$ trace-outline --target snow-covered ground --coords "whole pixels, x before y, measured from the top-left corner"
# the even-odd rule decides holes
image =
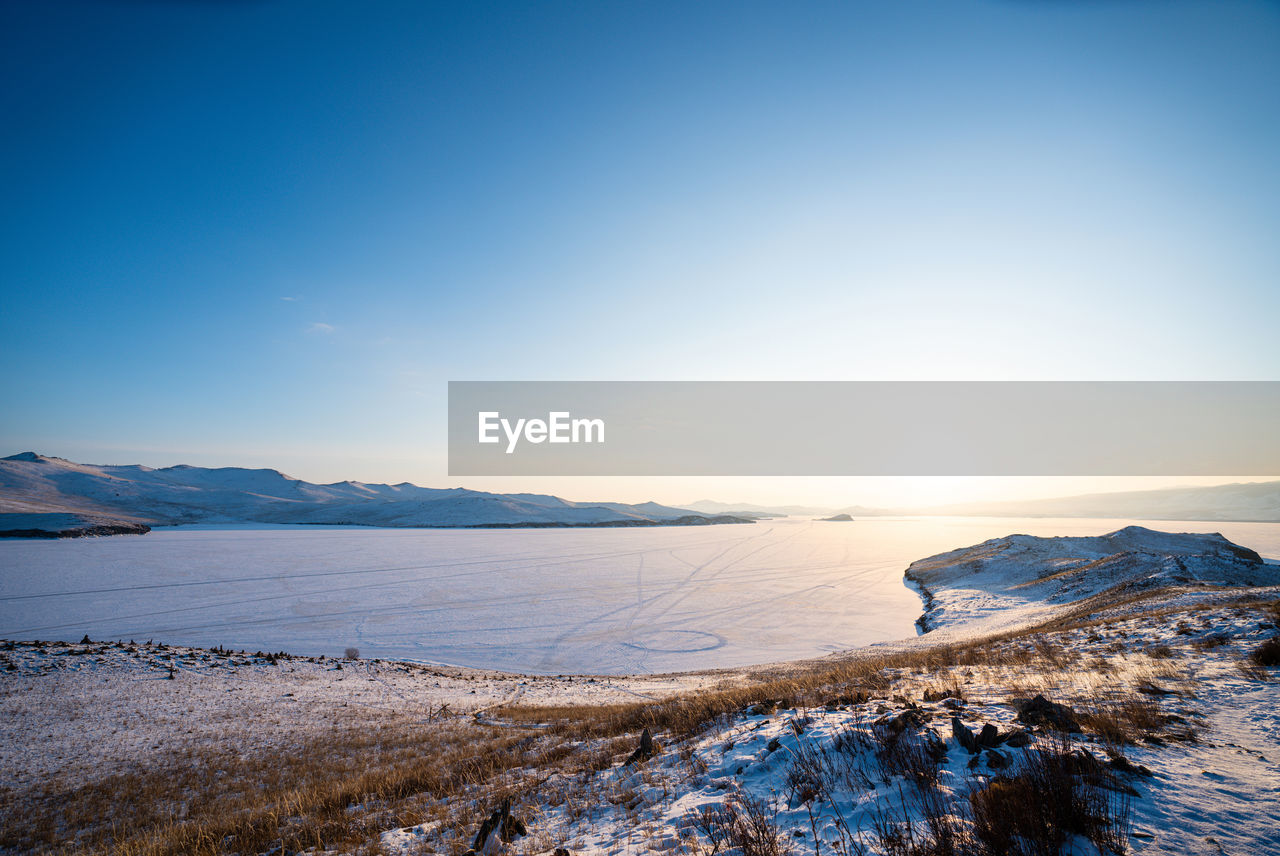
[[[1280,635],[1280,586],[1245,585],[1275,570],[1215,538],[1184,538],[1133,530],[1098,539],[1115,521],[1074,521],[1076,540],[1002,539],[916,565],[942,596],[974,576],[1018,593],[1003,605],[1024,623],[1049,600],[1060,613],[1118,579],[1110,556],[1157,556],[1124,566],[1173,587],[1093,604],[1066,624],[984,641],[974,630],[993,627],[988,610],[951,618],[945,630],[878,644],[815,663],[637,677],[503,674],[406,662],[275,656],[133,642],[106,642],[6,643],[0,647],[0,797],[16,810],[120,782],[162,782],[170,769],[182,793],[191,793],[191,767],[263,769],[273,759],[325,751],[331,732],[367,732],[373,752],[432,734],[467,735],[466,752],[510,735],[512,749],[545,747],[549,761],[509,769],[440,801],[411,794],[397,802],[362,797],[344,808],[353,821],[342,835],[371,836],[385,854],[462,853],[496,800],[507,794],[527,833],[505,846],[491,838],[487,853],[535,856],[563,847],[585,854],[742,852],[732,841],[716,841],[736,823],[724,811],[755,813],[756,831],[777,837],[777,854],[915,853],[886,846],[885,834],[929,837],[928,816],[943,817],[956,834],[968,834],[973,793],[1008,794],[1008,778],[1055,746],[1095,808],[1113,814],[1125,849],[1138,853],[1267,854],[1280,852],[1280,683],[1245,659],[1265,640]],[[686,566],[685,577],[718,581],[771,571],[785,544],[812,563],[806,573],[876,542],[848,540],[859,526],[788,523],[760,529],[766,542],[638,541],[637,566],[663,554]],[[681,696],[750,691],[762,679],[782,693],[736,703],[687,737],[659,730],[657,755],[635,766],[624,762],[639,735],[628,731],[583,740],[548,727],[560,715],[536,712],[547,704],[597,706]],[[955,521],[941,532],[902,519],[877,542],[886,557],[902,546],[949,540],[985,521]],[[1073,709],[1083,730],[1063,738],[1024,712],[1023,703],[1038,693]],[[1274,558],[1274,533],[1254,526],[1227,535]],[[477,560],[477,573],[538,564],[535,553]],[[309,532],[304,566],[354,533],[330,532],[331,545]],[[961,738],[986,727],[1000,737],[975,752]],[[1062,853],[1098,854],[1097,839],[1075,836]],[[208,536],[207,551],[226,551],[228,532],[171,533]],[[529,535],[596,535],[596,533],[522,533],[507,546],[529,550]],[[300,537],[298,532],[234,532],[260,539]],[[99,539],[91,545],[157,543],[143,539]],[[705,610],[696,588],[674,592]],[[1098,585],[1083,585],[1082,567],[1100,572]],[[188,799],[156,785],[159,801]],[[665,530],[690,540],[709,531]],[[208,583],[197,574],[172,582]],[[345,845],[330,854],[365,852]]]
[[[574,676],[533,677],[387,661],[304,658],[265,659],[259,652],[223,652],[155,644],[77,643],[0,644],[0,789],[26,787],[54,776],[89,778],[103,771],[150,766],[209,747],[260,752],[283,747],[271,741],[285,739],[302,742],[334,722],[425,722],[441,716],[474,716],[500,704],[605,704],[657,698],[679,691],[697,690],[723,678],[715,673],[618,679]]]
[[[878,818],[914,822],[918,839],[925,836],[919,794],[909,777],[887,771],[877,756],[876,731],[905,716],[922,723],[906,733],[915,740],[944,748],[937,772],[938,793],[953,811],[965,812],[969,793],[996,777],[1016,772],[1028,754],[1055,742],[1048,730],[1019,723],[1004,672],[980,667],[917,677],[917,688],[959,677],[962,698],[927,699],[902,687],[860,703],[743,712],[676,751],[674,747],[641,767],[618,765],[592,781],[587,817],[566,798],[568,782],[525,815],[545,839],[561,842],[573,852],[617,854],[710,846],[701,813],[721,807],[736,794],[760,801],[793,853],[847,852],[850,839],[866,844],[870,853],[884,853],[873,831]],[[1146,617],[1050,635],[1040,641],[1071,651],[1072,663],[1107,658],[1109,688],[1087,685],[1083,666],[1077,675],[1046,673],[1039,681],[1055,698],[1071,700],[1079,694],[1104,700],[1111,689],[1159,682],[1168,695],[1152,702],[1166,715],[1194,725],[1192,739],[1170,737],[1114,746],[1090,731],[1070,736],[1067,748],[1079,757],[1085,751],[1099,761],[1103,796],[1116,800],[1125,791],[1133,818],[1126,845],[1135,853],[1266,855],[1280,852],[1280,684],[1245,677],[1236,664],[1259,643],[1280,631],[1274,620],[1256,611],[1219,607],[1155,622]],[[1029,730],[1032,738],[1025,746],[970,753],[953,734],[952,716],[974,731],[989,723],[1003,735]],[[1109,760],[1109,748],[1153,775],[1117,769]],[[815,759],[825,759],[833,780],[814,786]],[[1097,853],[1085,840],[1070,843],[1066,852]],[[1172,653],[1151,657],[1145,649],[1168,643]],[[1205,650],[1203,640],[1215,634],[1227,640]],[[388,846],[407,839],[393,831],[383,839]]]
[[[902,570],[918,558],[1008,534],[1101,535],[1131,521],[964,518],[876,518],[839,525],[794,519],[743,526],[604,530],[491,530],[465,531],[289,528],[158,530],[145,536],[0,543],[0,639],[119,639],[335,656],[354,645],[365,655],[522,672],[626,674],[718,668],[815,656],[913,635],[921,601],[902,581]],[[1267,557],[1280,557],[1280,524],[1177,523],[1179,531],[1220,532]]]

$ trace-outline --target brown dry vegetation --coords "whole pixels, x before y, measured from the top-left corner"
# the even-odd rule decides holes
[[[898,701],[974,693],[1002,700],[1042,693],[1076,706],[1083,726],[1110,744],[1195,738],[1193,723],[1168,711],[1168,704],[1194,694],[1183,678],[1179,657],[1164,658],[1120,644],[1123,654],[1087,657],[1080,647],[1063,643],[1063,633],[1091,630],[1099,646],[1117,618],[1098,618],[1095,602],[1043,627],[957,645],[922,644],[913,650],[813,662],[755,676],[747,682],[656,701],[620,705],[502,708],[493,712],[497,725],[457,716],[430,722],[335,726],[329,734],[283,750],[244,755],[207,753],[174,757],[164,764],[78,784],[51,781],[32,791],[0,793],[0,846],[16,851],[145,856],[265,852],[273,848],[368,849],[381,830],[435,820],[453,830],[457,851],[463,851],[480,812],[503,796],[519,799],[535,785],[556,777],[562,800],[575,798],[571,777],[619,763],[645,726],[670,747],[743,710],[846,705],[872,698]],[[989,818],[1026,795],[1012,785],[974,808]],[[1127,610],[1122,619],[1150,621],[1196,613],[1196,607]],[[1213,607],[1269,611],[1280,618],[1278,606],[1245,598]],[[1131,606],[1154,592],[1112,599],[1110,606]],[[1116,659],[1126,660],[1126,681],[1116,681]]]

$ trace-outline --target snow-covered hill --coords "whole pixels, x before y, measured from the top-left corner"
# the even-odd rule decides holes
[[[182,465],[158,469],[137,465],[115,466],[87,465],[28,452],[0,459],[0,530],[43,530],[57,533],[90,526],[111,526],[247,523],[337,524],[406,527],[688,525],[745,521],[730,517],[700,515],[650,502],[641,504],[574,502],[551,496],[531,494],[503,495],[457,488],[424,488],[406,482],[392,485],[348,481],[322,485],[305,482],[272,469],[205,468]]]
[[[1113,590],[1136,590],[1183,585],[1243,586],[1280,584],[1280,566],[1265,564],[1256,552],[1233,543],[1219,534],[1175,534],[1132,526],[1098,537],[1039,537],[1014,534],[913,562],[904,577],[921,591],[927,610],[918,622],[921,629],[956,628],[990,630],[1042,617],[1060,606]]]

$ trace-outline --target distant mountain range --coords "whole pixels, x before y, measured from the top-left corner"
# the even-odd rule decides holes
[[[251,523],[357,525],[392,527],[534,527],[689,525],[742,522],[771,517],[811,517],[847,514],[853,518],[895,515],[937,515],[1019,517],[1092,517],[1133,519],[1280,522],[1280,481],[1095,494],[1050,499],[956,504],[924,508],[822,507],[802,505],[767,506],[702,500],[681,508],[654,503],[574,502],[543,494],[498,494],[458,488],[424,488],[406,482],[394,485],[356,483],[312,484],[271,469],[86,465],[29,452],[0,459],[0,535],[62,535],[144,532],[153,525]]]
[[[312,484],[271,469],[207,468],[182,465],[157,469],[139,465],[97,466],[27,452],[0,459],[0,534],[42,536],[146,532],[150,526],[189,524],[273,523],[383,526],[387,527],[533,527],[691,525],[750,522],[749,518],[702,514],[654,503],[575,502],[540,494],[497,494],[457,488],[446,489],[424,488],[406,482],[397,485],[354,483]]]

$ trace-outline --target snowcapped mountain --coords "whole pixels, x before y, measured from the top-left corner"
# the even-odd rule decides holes
[[[1280,566],[1266,564],[1256,552],[1229,541],[1220,534],[1166,533],[1133,525],[1106,535],[1091,537],[1040,537],[1016,534],[912,562],[903,576],[921,592],[927,610],[917,623],[923,631],[946,627],[1017,623],[1033,615],[1108,592],[1147,590],[1169,586],[1248,586],[1280,584]]]
[[[157,469],[138,465],[112,466],[87,465],[28,452],[0,459],[0,531],[37,530],[66,533],[85,528],[100,530],[84,534],[107,534],[102,527],[138,527],[181,524],[270,523],[343,524],[400,527],[612,526],[687,525],[749,521],[725,516],[700,515],[650,502],[639,504],[572,502],[558,497],[532,494],[496,494],[459,488],[424,488],[406,482],[392,485],[348,481],[329,484],[310,484],[272,469],[205,468],[182,465]]]

